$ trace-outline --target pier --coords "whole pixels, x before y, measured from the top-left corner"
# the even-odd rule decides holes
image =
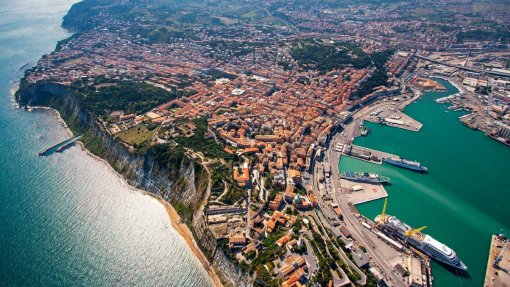
[[[344,194],[347,201],[352,204],[355,205],[361,204],[380,199],[388,197],[388,194],[383,185],[379,184],[375,184],[363,183],[355,182],[343,179],[340,179],[341,193]]]
[[[81,138],[83,137],[83,134],[79,134],[75,136],[50,147],[39,152],[39,156],[47,156],[52,154],[55,152],[61,152],[66,148],[73,144]]]
[[[487,266],[486,274],[485,278],[484,287],[500,287],[507,286],[508,282],[510,282],[510,247],[509,240],[501,236],[493,235],[492,237],[491,244]]]
[[[419,122],[402,112],[398,111],[391,112],[381,113],[378,115],[372,115],[368,116],[365,120],[371,122],[389,126],[417,132],[421,129],[423,125]]]
[[[343,154],[357,159],[367,161],[372,163],[382,165],[382,158],[390,157],[399,158],[399,156],[384,152],[364,147],[352,144],[346,144],[344,149]]]
[[[442,104],[448,102],[450,100],[455,98],[457,96],[455,95],[451,95],[447,96],[444,97],[440,98],[439,98],[435,100],[437,103]]]

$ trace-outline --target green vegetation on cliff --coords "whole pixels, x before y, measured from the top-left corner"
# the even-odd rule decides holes
[[[176,90],[168,91],[143,82],[133,81],[109,81],[116,85],[106,86],[100,88],[96,86],[98,79],[84,79],[73,82],[71,88],[77,95],[80,102],[80,106],[88,112],[95,116],[109,115],[113,110],[123,110],[125,114],[134,113],[140,114],[148,111],[161,104],[169,101],[175,98],[188,95],[188,93],[180,90]]]
[[[228,159],[233,157],[227,153],[223,149],[223,145],[216,141],[213,133],[208,130],[207,122],[207,118],[201,117],[203,118],[197,118],[192,121],[195,126],[194,135],[190,137],[186,137],[182,136],[175,138],[175,141],[180,144],[197,152],[202,152],[206,157],[213,158],[221,158]]]
[[[144,125],[140,125],[120,132],[116,135],[120,140],[128,144],[133,145],[139,145],[145,142],[150,139],[154,136],[157,129],[150,130]]]
[[[388,77],[384,65],[389,59],[394,52],[390,50],[386,50],[388,51],[377,52],[370,55],[370,57],[376,69],[374,73],[365,81],[358,88],[350,97],[351,101],[352,100],[358,99],[366,95],[371,93],[376,87],[383,86],[387,86]]]

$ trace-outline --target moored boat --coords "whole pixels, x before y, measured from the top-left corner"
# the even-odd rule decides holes
[[[400,158],[387,157],[382,159],[382,161],[398,167],[404,168],[415,171],[422,172],[427,172],[428,168],[421,165],[421,163],[416,161],[412,161]]]
[[[379,184],[380,183],[389,183],[390,179],[387,177],[372,173],[362,172],[346,171],[348,172],[342,172],[340,175],[341,178],[352,181],[367,183]]]

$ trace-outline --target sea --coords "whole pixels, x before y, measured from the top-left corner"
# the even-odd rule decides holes
[[[483,286],[492,234],[503,233],[510,237],[510,191],[509,178],[510,148],[489,138],[481,132],[473,130],[463,125],[458,118],[468,112],[447,110],[448,104],[437,104],[434,99],[457,93],[457,89],[447,81],[437,79],[442,84],[448,88],[448,92],[428,92],[423,94],[422,98],[405,108],[405,113],[421,122],[423,126],[420,131],[416,132],[365,122],[371,130],[368,136],[356,138],[355,144],[395,154],[408,159],[419,161],[428,168],[428,173],[422,174],[385,164],[377,165],[345,157],[341,158],[339,165],[341,171],[351,170],[375,172],[391,178],[391,184],[386,188],[389,195],[387,213],[395,216],[414,227],[429,226],[423,231],[455,250],[458,256],[468,267],[466,275],[433,262],[432,271],[434,278],[434,286]],[[372,220],[382,211],[383,199],[356,206],[360,212]]]
[[[205,270],[186,244],[183,238],[174,230],[164,207],[157,200],[130,187],[105,163],[90,156],[77,145],[47,157],[38,157],[38,152],[69,137],[69,133],[53,114],[42,110],[26,111],[16,108],[12,98],[12,86],[22,75],[21,66],[33,66],[42,55],[52,51],[58,41],[72,35],[60,27],[62,18],[76,0],[0,0],[0,286],[213,286]]]

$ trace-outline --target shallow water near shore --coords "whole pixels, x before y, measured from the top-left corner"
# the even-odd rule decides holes
[[[460,259],[468,265],[468,277],[460,276],[458,272],[448,270],[436,263],[432,265],[435,286],[483,286],[492,233],[510,233],[510,189],[508,183],[508,164],[510,160],[510,148],[491,139],[478,131],[474,131],[464,126],[457,118],[466,112],[455,112],[447,110],[446,106],[435,103],[434,99],[458,92],[450,83],[440,80],[450,90],[446,93],[434,92],[424,93],[423,98],[408,106],[404,112],[425,125],[418,133],[370,123],[365,123],[372,131],[367,137],[360,137],[355,140],[356,144],[392,153],[413,160],[418,160],[429,169],[429,174],[422,174],[402,169],[386,164],[380,166],[345,157],[340,160],[340,170],[349,170],[372,171],[391,178],[392,184],[386,188],[389,195],[388,214],[394,215],[415,228],[426,225],[429,227],[423,231],[455,250]],[[383,201],[379,200],[357,206],[361,213],[373,220],[382,210]]]
[[[57,41],[70,35],[59,27],[63,17],[74,1],[62,0],[1,0],[0,11],[0,100],[0,256],[0,285],[5,286],[211,286],[212,282],[198,260],[192,253],[181,236],[173,229],[164,206],[155,199],[129,187],[104,163],[91,157],[77,145],[47,157],[39,157],[38,152],[70,136],[50,112],[39,110],[28,112],[15,108],[9,92],[13,82],[21,76],[19,68],[28,63],[32,66],[44,54],[53,51]]]

